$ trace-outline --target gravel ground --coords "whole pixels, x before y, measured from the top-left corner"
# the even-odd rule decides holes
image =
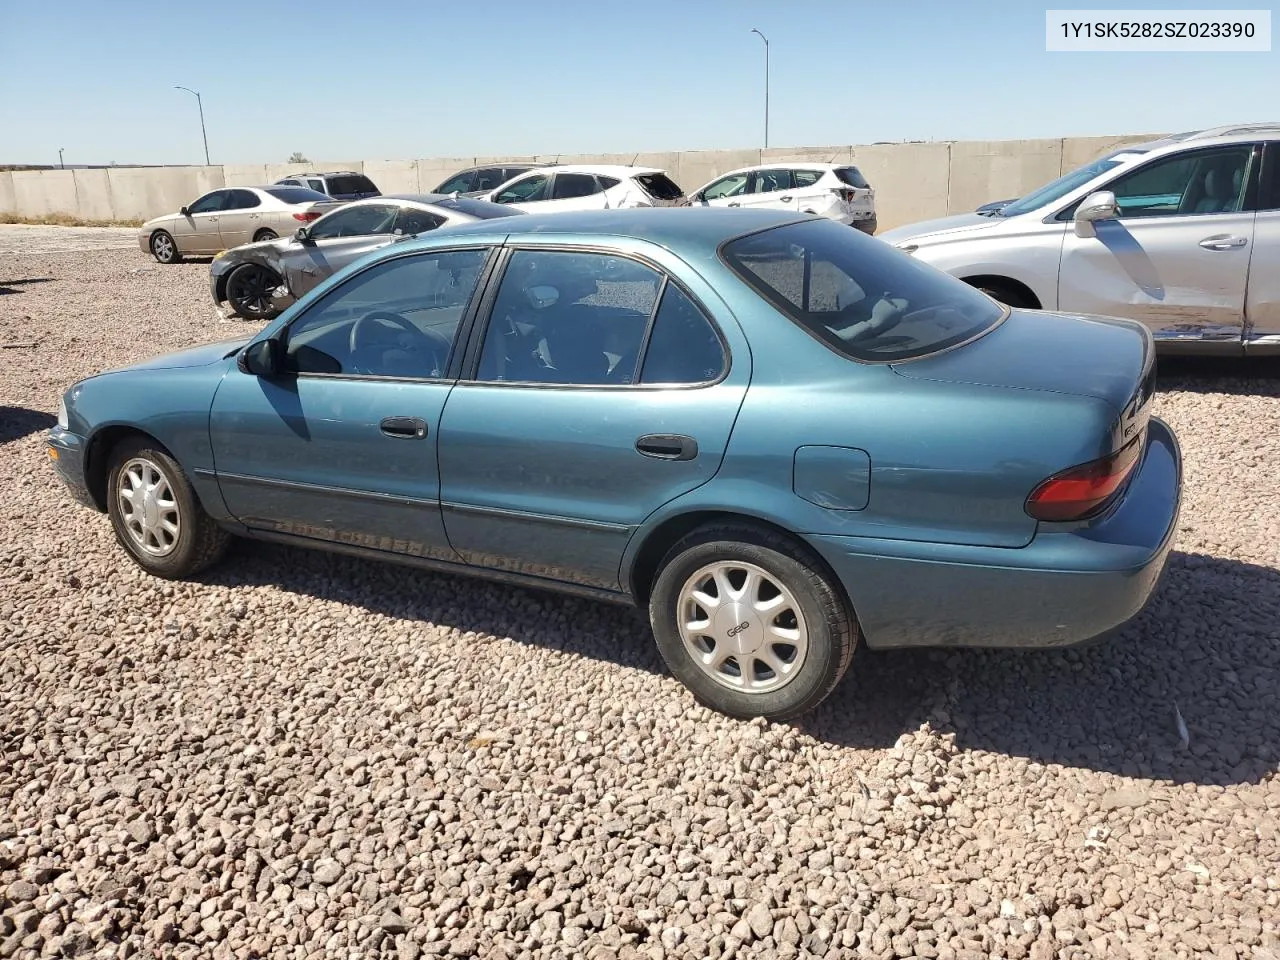
[[[243,329],[220,320],[207,301],[205,263],[160,268],[136,250],[0,255],[0,343],[36,343],[0,355],[0,956],[200,957],[855,957],[1280,957],[1280,485],[1280,377],[1275,365],[1169,365],[1158,406],[1179,432],[1186,455],[1186,497],[1176,553],[1161,593],[1119,640],[1074,651],[861,654],[844,686],[812,717],[795,726],[737,722],[701,709],[663,670],[642,622],[628,610],[285,548],[242,543],[202,584],[153,581],[121,557],[104,518],[70,504],[45,461],[41,441],[63,386],[96,370]]]

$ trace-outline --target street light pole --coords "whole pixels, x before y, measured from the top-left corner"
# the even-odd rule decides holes
[[[750,31],[759,36],[764,43],[765,53],[765,84],[764,107],[764,147],[768,148],[769,112],[769,41],[762,32],[755,28]]]
[[[59,148],[58,152],[59,156],[60,168],[65,170],[65,164],[63,161],[63,155],[65,148]]]
[[[193,94],[197,100],[201,125],[206,161],[206,165],[211,165],[207,141],[207,136],[203,114],[202,101],[200,93],[184,86],[175,85],[175,89],[179,89]]]

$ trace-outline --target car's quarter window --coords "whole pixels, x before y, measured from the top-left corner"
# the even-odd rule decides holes
[[[488,250],[470,249],[424,253],[385,260],[363,271],[327,293],[288,328],[286,339],[286,368],[295,373],[436,379],[445,375],[461,321],[477,285]]]
[[[756,193],[765,193],[781,191],[792,188],[790,170],[766,170],[753,173],[751,192]]]
[[[720,254],[728,266],[754,291],[827,347],[852,359],[867,361],[901,361],[925,356],[969,341],[999,324],[1008,312],[972,287],[885,244],[831,220],[819,219],[778,227],[740,237],[723,245]]]
[[[494,197],[495,202],[504,203],[537,201],[545,199],[546,189],[550,178],[545,175],[534,175],[513,183]]]
[[[482,348],[477,379],[483,382],[509,382],[595,386],[633,384],[641,350],[663,279],[656,270],[629,258],[595,252],[518,250],[513,253],[501,281]]]
[[[385,204],[370,204],[342,208],[316,221],[309,231],[309,237],[314,240],[373,235],[392,232],[400,208]]]
[[[394,223],[394,231],[402,235],[412,235],[436,229],[445,222],[444,218],[425,210],[409,207],[404,207],[399,210]]]
[[[222,210],[229,191],[220,190],[204,195],[188,207],[188,214],[193,214],[216,212]]]
[[[740,173],[727,176],[713,183],[703,190],[703,199],[708,200],[721,199],[740,195],[745,192],[749,175],[745,173]]]
[[[587,174],[577,174],[570,173],[556,175],[554,181],[552,199],[565,199],[589,196],[598,193],[601,189],[594,176]]]
[[[795,187],[799,188],[812,186],[818,182],[823,176],[823,172],[815,170],[792,170],[790,172]]]
[[[640,378],[641,384],[694,384],[717,380],[724,371],[726,356],[720,337],[705,315],[684,291],[674,283],[667,282],[647,342]]]
[[[251,191],[243,189],[236,189],[229,192],[229,197],[223,209],[227,211],[253,208],[262,205],[259,197]]]
[[[1237,212],[1242,209],[1253,144],[1241,144],[1229,147],[1189,152],[1159,159],[1120,177],[1104,188],[1114,193],[1122,218]]]

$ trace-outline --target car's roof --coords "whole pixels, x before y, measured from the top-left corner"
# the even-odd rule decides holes
[[[452,194],[427,193],[429,194],[384,194],[378,197],[367,198],[355,202],[360,204],[371,203],[376,203],[380,201],[398,201],[425,204],[433,204],[451,198]]]
[[[318,171],[288,174],[285,179],[295,177],[317,177],[347,175],[363,175],[358,171],[344,170],[338,171]]]
[[[456,172],[463,173],[486,169],[524,167],[532,169],[554,166],[559,166],[555,162],[547,161],[511,160],[507,161],[496,161],[470,166]]]
[[[661,168],[610,164],[556,164],[556,173],[581,173],[607,175],[622,177],[660,173],[664,172]]]
[[[792,212],[761,209],[737,209],[706,207],[667,207],[613,210],[569,211],[493,219],[449,228],[448,237],[473,236],[496,242],[529,234],[557,238],[630,238],[647,240],[670,249],[693,247],[702,249],[713,248],[729,239],[783,224],[806,221],[812,218]]]

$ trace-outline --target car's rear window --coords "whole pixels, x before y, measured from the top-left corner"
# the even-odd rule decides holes
[[[655,199],[662,200],[679,200],[683,195],[681,188],[664,173],[640,174],[634,178],[649,195]]]
[[[840,180],[849,186],[854,188],[865,189],[870,187],[869,183],[858,168],[854,166],[837,167],[834,172]]]
[[[376,186],[368,178],[361,175],[340,175],[327,178],[327,183],[330,194],[378,193]]]
[[[269,195],[287,204],[297,204],[320,201],[327,202],[331,199],[324,194],[304,187],[284,187],[274,186],[263,190]]]
[[[926,356],[973,339],[998,324],[1008,314],[1002,307],[967,284],[910,257],[885,243],[831,220],[816,219],[765,230],[730,241],[720,251],[726,264],[763,298],[835,352],[859,361],[903,361]]]
[[[525,214],[522,210],[513,209],[508,206],[477,199],[462,197],[445,199],[437,201],[436,205],[481,219],[485,219]]]

